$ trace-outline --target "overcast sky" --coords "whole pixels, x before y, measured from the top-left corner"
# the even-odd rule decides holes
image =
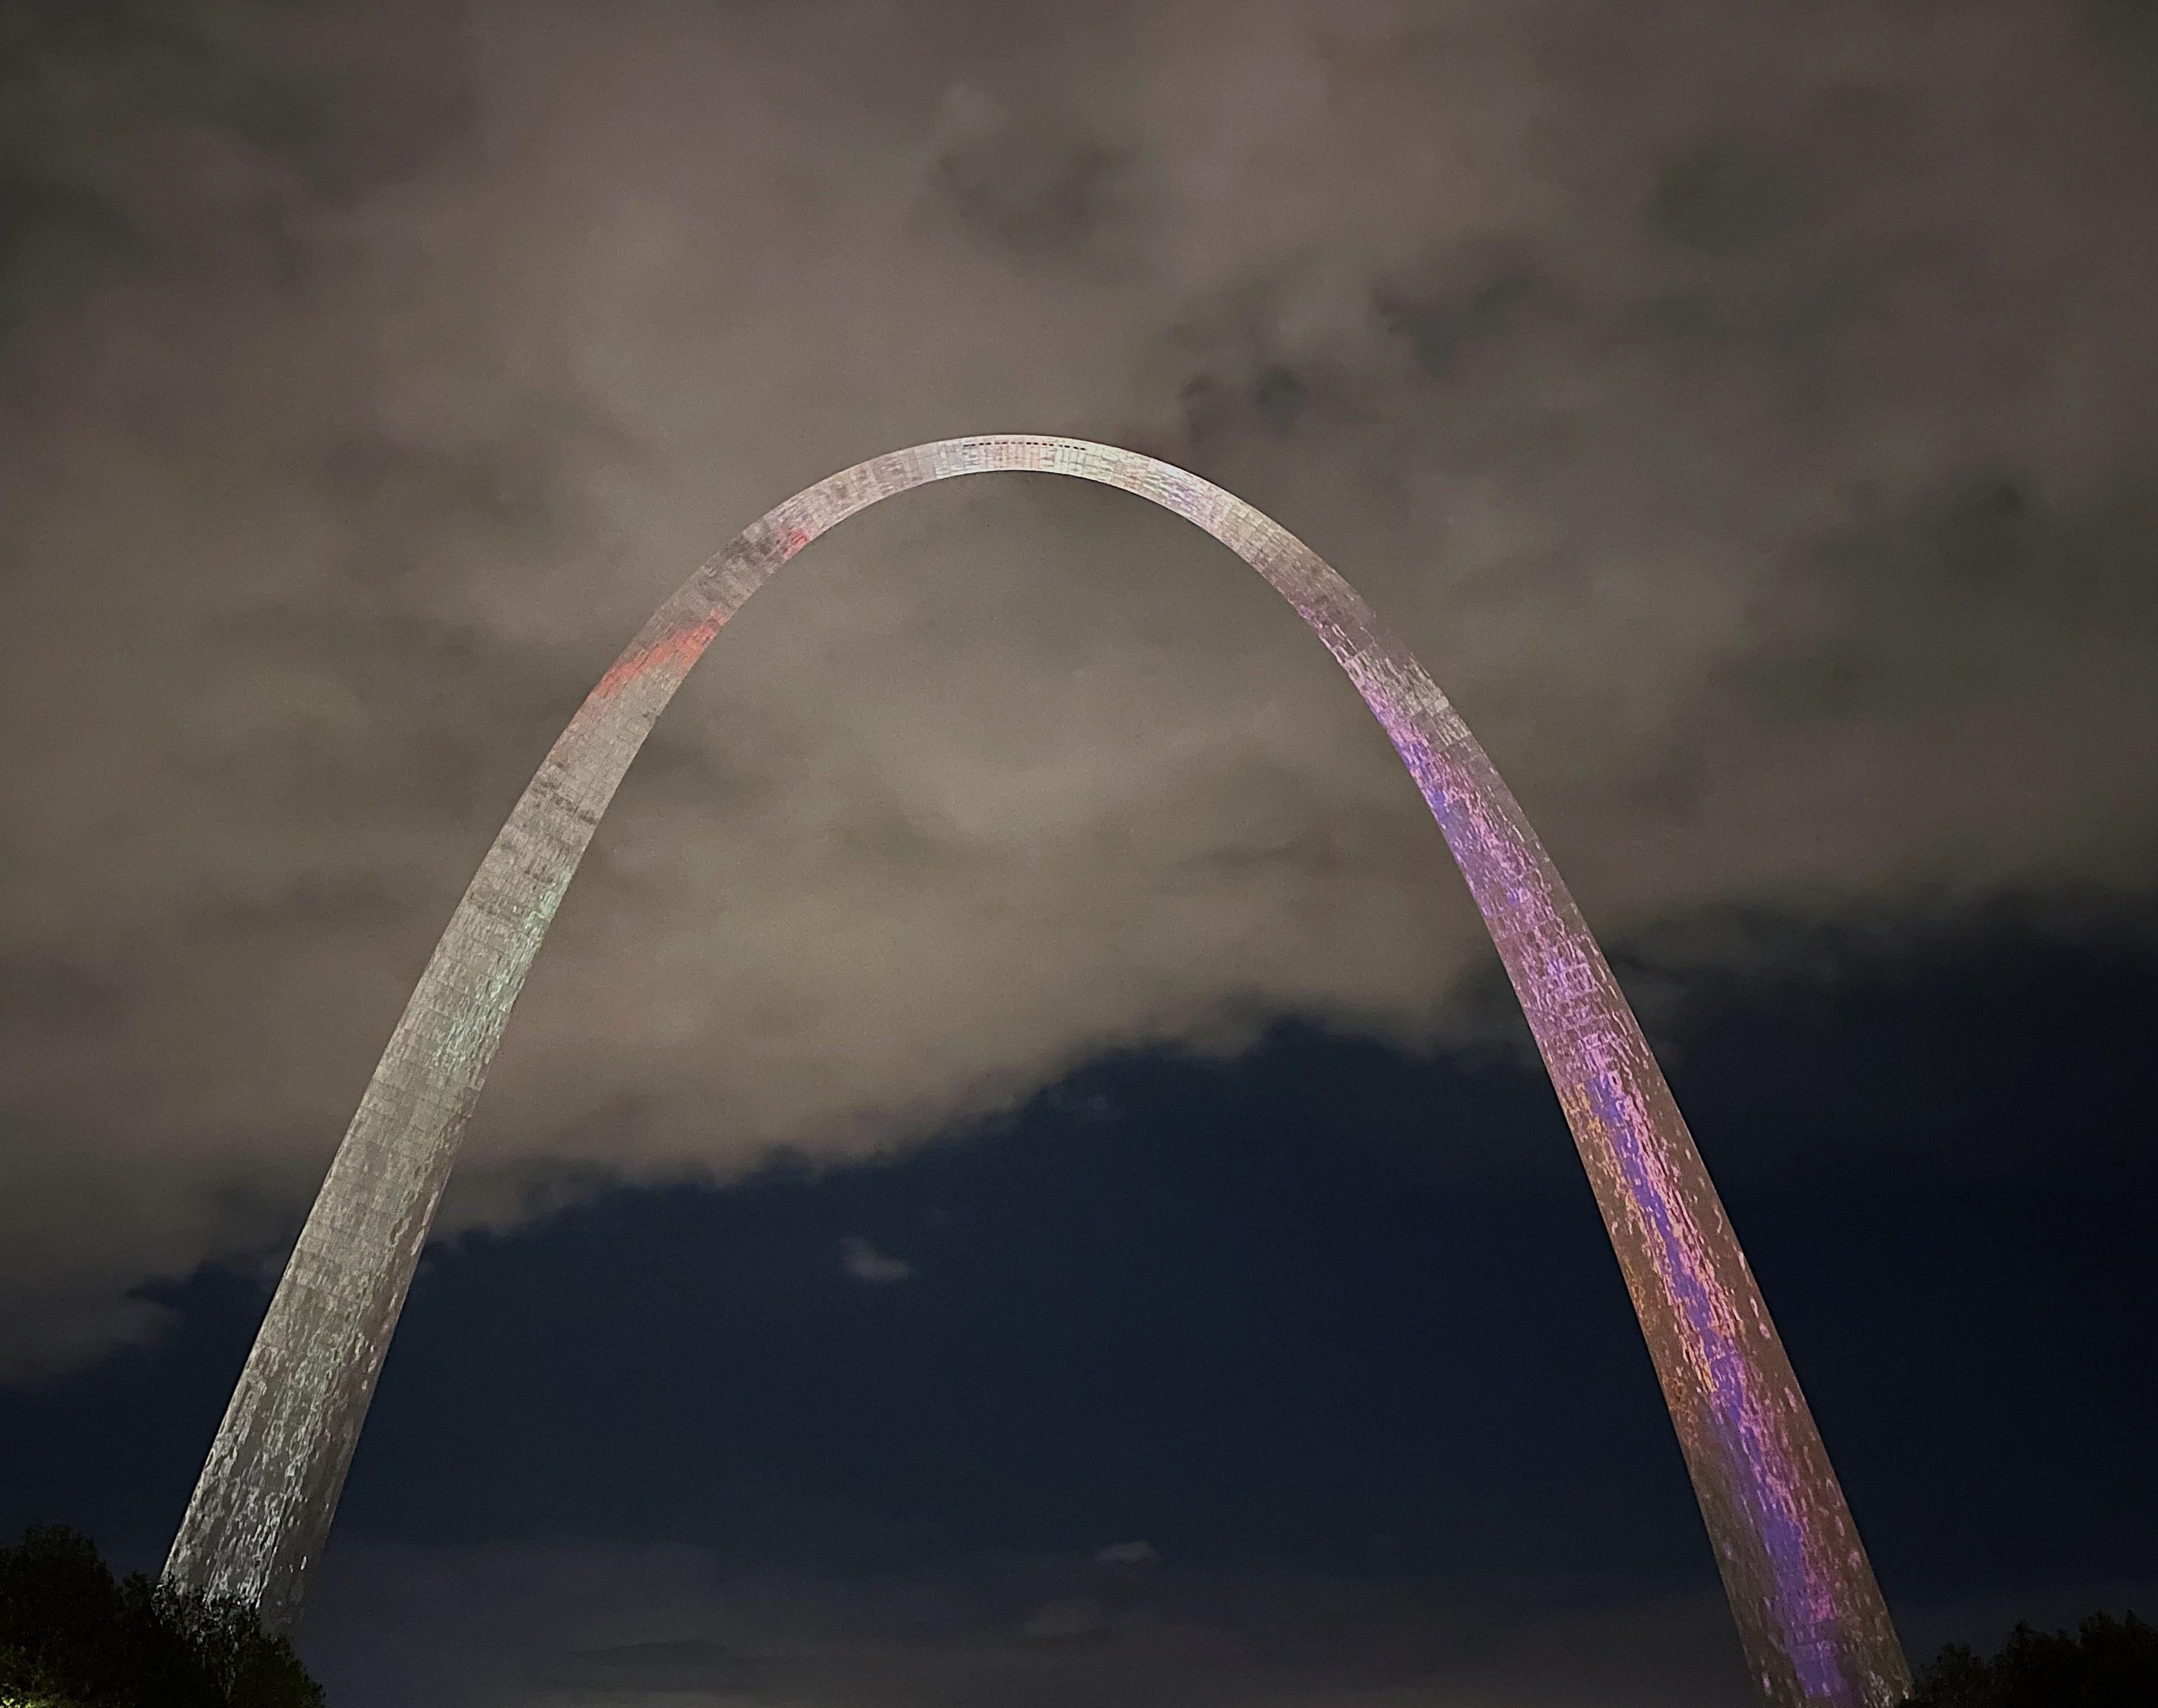
[[[651,608],[715,545],[771,504],[845,463],[945,436],[1022,430],[1080,435],[1166,457],[1230,488],[1313,544],[1410,642],[1483,737],[1677,1062],[1718,1034],[1720,1001],[1809,1014],[1840,979],[1886,980],[1891,1032],[2013,952],[2064,956],[1979,1028],[2070,1052],[2086,1117],[2004,1117],[1942,1093],[1976,1058],[1897,1058],[1899,1121],[1856,1077],[1806,1132],[1696,1112],[1711,1168],[1764,1193],[2059,1180],[2122,1165],[2128,1050],[2049,1031],[2098,954],[2120,991],[2150,996],[2158,868],[2158,27],[2137,0],[20,0],[0,18],[0,1373],[49,1419],[225,1385],[273,1271],[413,979],[480,854],[567,714]],[[805,553],[729,627],[638,763],[584,866],[519,1009],[441,1226],[570,1260],[594,1194],[694,1184],[715,1216],[777,1148],[821,1160],[897,1156],[1156,1045],[1247,1066],[1284,1016],[1371,1042],[1416,1073],[1519,1069],[1490,956],[1442,843],[1370,718],[1293,616],[1227,553],[1125,496],[1032,477],[968,481],[895,503]],[[1463,1114],[1430,1141],[1435,1189],[1558,1195],[1569,1168],[1532,1097],[1504,1119]],[[864,1298],[906,1294],[918,1261],[834,1221],[815,1261]],[[117,1533],[166,1525],[206,1429],[198,1402]],[[1373,1132],[1417,1132],[1415,1097],[1371,1095]],[[725,1686],[760,1701],[826,1700],[794,1676]],[[2053,1574],[2158,1576],[2149,1557],[2089,1556]],[[1352,1099],[1362,1044],[1309,1069]],[[854,1602],[787,1592],[867,1643]],[[747,1546],[739,1535],[634,1526],[648,1542]],[[1765,1046],[1728,1071],[1795,1070]]]

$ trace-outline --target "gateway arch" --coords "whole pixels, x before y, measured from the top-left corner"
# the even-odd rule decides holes
[[[273,1629],[289,1626],[325,1540],[378,1373],[467,1122],[524,978],[600,818],[655,720],[723,624],[781,565],[834,524],[882,498],[951,477],[1009,469],[1072,476],[1136,493],[1195,523],[1258,570],[1326,645],[1381,723],[1441,827],[1519,996],[1601,1208],[1685,1454],[1757,1689],[1776,1708],[1889,1708],[1908,1696],[1911,1677],[1864,1550],[1781,1341],[1681,1115],[1599,948],[1513,796],[1442,692],[1335,570],[1278,524],[1223,489],[1156,459],[1108,446],[1051,436],[989,436],[930,443],[862,462],[789,498],[741,533],[668,599],[600,680],[555,743],[483,859],[411,995],[327,1174],[225,1415],[164,1569],[169,1582],[254,1603]]]

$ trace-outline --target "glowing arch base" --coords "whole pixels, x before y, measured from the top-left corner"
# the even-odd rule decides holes
[[[602,678],[551,750],[479,868],[411,996],[326,1177],[226,1411],[165,1568],[172,1582],[253,1602],[275,1628],[296,1618],[307,1570],[321,1551],[381,1363],[467,1121],[517,994],[600,818],[658,716],[722,625],[777,568],[836,523],[885,498],[947,477],[1001,469],[1060,473],[1133,492],[1190,520],[1234,550],[1287,599],[1348,673],[1413,776],[1469,886],[1524,1008],[1603,1214],[1689,1466],[1752,1672],[1766,1703],[1888,1708],[1908,1695],[1910,1676],[1877,1583],[1784,1349],[1682,1117],[1597,944],[1513,797],[1438,688],[1337,574],[1299,540],[1237,498],[1172,465],[1108,446],[1048,436],[994,436],[941,441],[875,458],[808,488],[743,530],[668,600]]]

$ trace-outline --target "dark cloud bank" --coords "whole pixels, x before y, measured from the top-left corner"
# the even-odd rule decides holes
[[[1412,641],[1511,777],[1666,1050],[1906,1618],[2158,1575],[2124,1375],[2150,1357],[2142,1019],[2155,1004],[2158,416],[2158,34],[2126,0],[1763,5],[1151,4],[99,4],[0,13],[0,1364],[13,1515],[70,1509],[143,1550],[168,1530],[275,1262],[432,938],[524,777],[612,652],[695,560],[775,499],[857,457],[942,434],[1040,427],[1148,448],[1232,487],[1313,542]],[[630,778],[520,1008],[355,1474],[346,1544],[310,1636],[362,1702],[815,1701],[1711,1702],[1731,1684],[1681,1476],[1580,1184],[1433,828],[1320,649],[1222,554],[1115,495],[1020,481],[920,493],[820,544],[724,636]],[[1164,1560],[1104,1577],[1093,1549],[1146,1536]]]

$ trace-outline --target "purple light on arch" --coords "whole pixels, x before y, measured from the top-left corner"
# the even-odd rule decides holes
[[[1892,1708],[1909,1695],[1909,1671],[1816,1427],[1704,1164],[1608,966],[1510,792],[1438,688],[1348,585],[1302,542],[1242,500],[1184,470],[1117,447],[1050,436],[993,436],[927,444],[858,464],[787,499],[734,539],[663,604],[576,712],[505,823],[422,973],[334,1159],[245,1367],[167,1562],[168,1581],[253,1602],[273,1626],[289,1625],[328,1531],[378,1372],[464,1127],[525,975],[614,790],[679,684],[735,611],[777,567],[838,522],[883,498],[941,479],[1000,469],[1058,473],[1133,492],[1187,519],[1227,545],[1279,591],[1341,664],[1384,728],[1440,825],[1523,1005],[1607,1226],[1685,1453],[1748,1662],[1763,1700],[1777,1708]]]

